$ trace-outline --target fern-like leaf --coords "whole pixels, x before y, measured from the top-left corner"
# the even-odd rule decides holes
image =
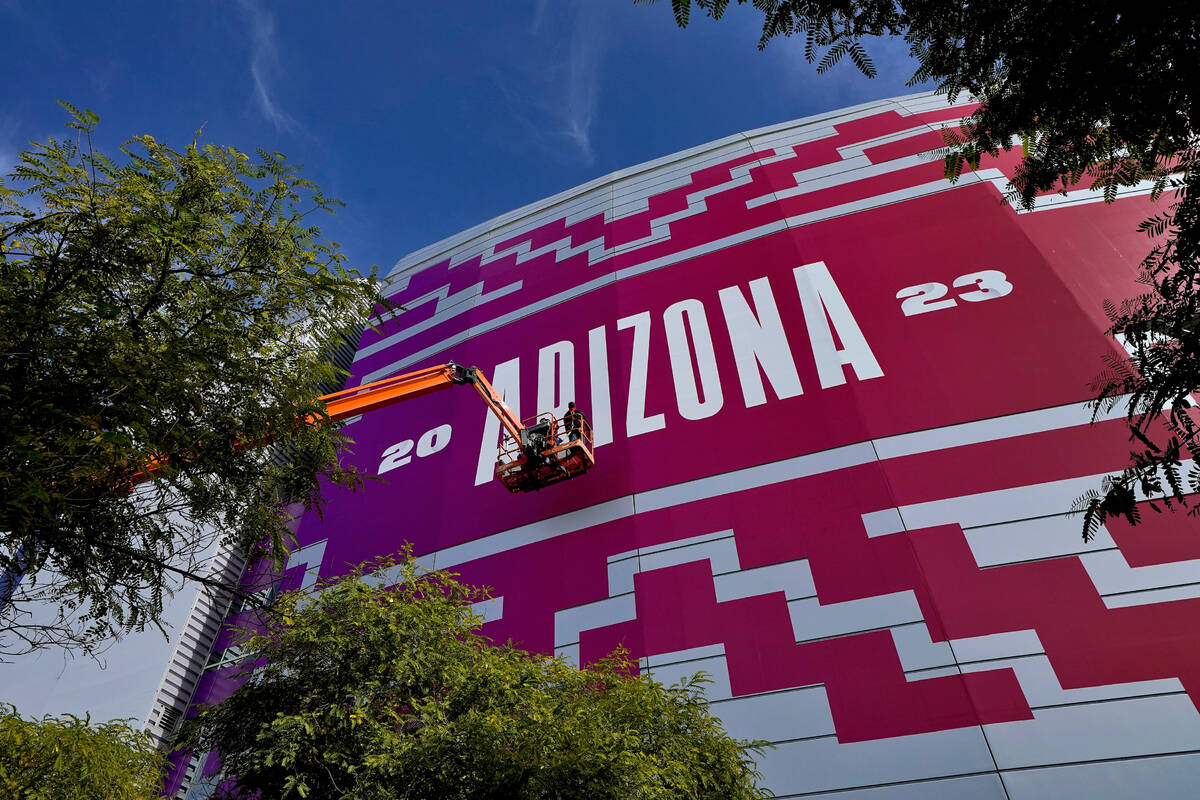
[[[682,28],[686,28],[689,22],[691,6],[690,0],[672,0],[672,5],[675,21],[678,27]]]

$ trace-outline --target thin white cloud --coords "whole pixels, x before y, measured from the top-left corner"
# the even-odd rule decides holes
[[[575,0],[556,4],[540,0],[535,3],[529,35],[514,43],[515,56],[502,67],[494,65],[488,69],[509,115],[508,124],[515,123],[521,134],[510,138],[522,150],[533,144],[553,156],[590,165],[595,159],[593,131],[601,88],[602,64],[607,45],[611,11],[607,0]]]
[[[606,28],[598,6],[591,3],[581,3],[576,8],[572,34],[570,38],[565,74],[564,98],[560,114],[561,124],[560,133],[578,149],[580,155],[590,164],[595,159],[591,138],[591,129],[595,114],[599,85],[599,72],[606,40]]]
[[[541,29],[545,16],[548,4],[548,0],[535,0],[534,11],[530,29],[530,34],[537,34]]]
[[[275,33],[275,20],[273,14],[261,7],[256,0],[241,0],[241,4],[251,22],[251,59],[250,70],[254,88],[254,97],[262,114],[280,132],[293,132],[299,128],[297,121],[282,108],[272,95],[272,85],[280,67],[280,55]]]

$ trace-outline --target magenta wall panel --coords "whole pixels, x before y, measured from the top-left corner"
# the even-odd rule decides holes
[[[373,413],[351,424],[352,463],[384,480],[332,496],[324,517],[303,519],[291,582],[307,568],[327,577],[409,542],[426,562],[495,588],[485,632],[586,663],[622,644],[664,681],[702,669],[713,675],[712,706],[736,735],[778,742],[761,765],[776,795],[856,798],[1100,796],[1185,796],[1200,774],[1200,542],[1186,516],[1153,516],[1140,528],[1114,525],[1088,544],[1065,513],[1073,498],[1125,463],[1129,443],[1119,418],[1088,425],[1089,384],[1118,344],[1104,334],[1103,300],[1127,297],[1148,242],[1133,230],[1152,205],[1143,191],[1108,205],[1082,187],[1021,214],[1002,198],[1015,156],[989,160],[952,186],[941,177],[939,128],[971,110],[915,95],[736,136],[624,171],[472,229],[402,260],[390,277],[391,296],[410,310],[363,337],[350,385],[449,360],[481,367],[523,417],[577,401],[596,425],[596,468],[584,478],[515,497],[490,477],[498,431],[473,391],[448,391]]]

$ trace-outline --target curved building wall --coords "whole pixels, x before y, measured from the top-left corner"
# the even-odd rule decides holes
[[[324,519],[304,518],[288,582],[295,585],[411,543],[426,562],[495,588],[485,632],[586,663],[622,644],[663,682],[703,669],[713,676],[712,707],[733,735],[776,742],[760,766],[775,795],[883,799],[1182,796],[1200,774],[1200,545],[1184,516],[1150,515],[1139,529],[1111,526],[1088,544],[1065,512],[1074,498],[1127,461],[1127,434],[1119,417],[1088,426],[1089,384],[1118,345],[1104,334],[1103,299],[1128,296],[1147,241],[1133,230],[1150,206],[1145,193],[1131,192],[1110,206],[1086,189],[1044,198],[1034,212],[1019,213],[1002,197],[1015,157],[989,160],[951,186],[942,176],[940,130],[972,109],[920,94],[737,135],[612,175],[472,229],[401,260],[390,279],[390,295],[408,311],[362,339],[349,385],[448,360],[480,367],[523,417],[577,401],[595,426],[596,466],[587,476],[526,495],[509,495],[491,475],[499,430],[474,392],[454,389],[367,415],[350,425],[354,464],[386,480],[331,497]],[[226,690],[215,672],[201,680],[199,700]]]

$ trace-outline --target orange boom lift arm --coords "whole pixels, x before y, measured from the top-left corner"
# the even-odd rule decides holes
[[[498,419],[504,431],[497,459],[496,476],[511,492],[533,491],[548,485],[582,475],[594,465],[591,431],[586,424],[572,430],[559,432],[559,420],[547,412],[523,423],[502,399],[479,369],[449,363],[388,378],[323,396],[329,418],[338,421],[458,385],[471,385]],[[565,441],[560,441],[560,433],[565,434]]]
[[[499,420],[504,432],[499,449],[495,474],[510,492],[528,492],[584,474],[594,465],[591,431],[586,424],[565,433],[565,441],[559,442],[559,421],[552,414],[544,413],[524,422],[520,420],[476,367],[464,367],[453,362],[392,377],[322,396],[330,421],[341,421],[407,400],[460,385],[471,385]],[[166,459],[158,459],[145,466],[133,479],[138,482],[154,478],[160,471]],[[319,417],[310,417],[307,421],[316,425],[324,420]]]
[[[478,369],[474,367],[467,368],[452,362],[392,377],[322,396],[319,400],[325,403],[329,420],[340,421],[417,397],[459,385],[469,384],[474,386],[489,408],[498,418],[507,434],[519,440],[523,425]]]

